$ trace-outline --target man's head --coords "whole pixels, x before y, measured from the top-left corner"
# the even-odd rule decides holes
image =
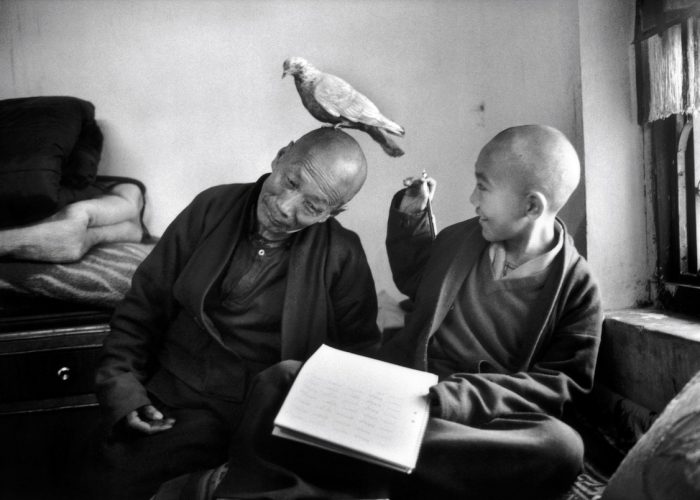
[[[580,168],[578,157],[573,147],[564,134],[552,127],[537,125],[525,125],[509,128],[499,133],[481,150],[475,166],[476,187],[470,198],[479,215],[484,237],[490,241],[501,241],[514,238],[539,219],[552,219],[570,197],[579,182]]]
[[[279,239],[313,224],[321,222],[340,212],[361,188],[366,178],[367,166],[365,157],[358,143],[347,133],[328,127],[324,127],[310,132],[280,150],[272,163],[272,173],[263,183],[257,205],[258,232],[268,239]]]

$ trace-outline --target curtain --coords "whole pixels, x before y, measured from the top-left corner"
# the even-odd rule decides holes
[[[651,122],[676,114],[689,114],[700,111],[700,3],[696,0],[640,0],[638,4],[637,21],[637,79],[640,123]]]

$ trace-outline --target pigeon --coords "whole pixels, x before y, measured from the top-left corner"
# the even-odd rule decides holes
[[[399,136],[406,134],[403,127],[383,116],[375,104],[344,80],[334,75],[322,72],[301,57],[293,57],[284,61],[282,78],[291,74],[294,78],[296,87],[305,108],[319,121],[332,124],[336,127],[354,128],[366,132],[378,143],[387,154],[393,157],[402,156],[404,152],[385,132]]]

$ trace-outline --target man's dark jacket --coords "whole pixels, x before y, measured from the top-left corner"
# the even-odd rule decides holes
[[[96,380],[98,398],[109,423],[114,423],[136,408],[150,403],[147,393],[148,380],[158,366],[163,368],[203,396],[236,402],[242,401],[248,384],[244,360],[224,345],[221,335],[203,311],[204,297],[225,268],[239,240],[244,237],[246,215],[256,202],[264,177],[254,184],[237,184],[218,186],[204,191],[177,217],[134,275],[131,289],[116,310],[111,323],[112,331],[105,341]],[[325,222],[308,227],[295,235],[291,249],[281,330],[281,359],[305,360],[323,343],[359,353],[372,353],[381,339],[376,325],[377,303],[373,280],[358,237],[331,218]]]

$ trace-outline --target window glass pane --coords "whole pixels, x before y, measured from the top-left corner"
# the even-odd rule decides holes
[[[676,222],[678,234],[679,264],[679,270],[681,274],[687,274],[689,270],[688,264],[689,260],[688,221],[687,184],[687,167],[686,162],[687,154],[687,148],[693,139],[692,121],[688,120],[682,127],[679,140],[676,161],[677,186],[676,190],[677,196],[677,209],[678,217]]]
[[[693,113],[693,123],[699,125],[693,127],[693,144],[694,164],[692,168],[694,173],[693,178],[694,192],[695,246],[694,244],[696,269],[689,270],[692,272],[699,273],[697,267],[700,262],[700,186],[700,113]],[[691,202],[691,207],[694,205]]]

